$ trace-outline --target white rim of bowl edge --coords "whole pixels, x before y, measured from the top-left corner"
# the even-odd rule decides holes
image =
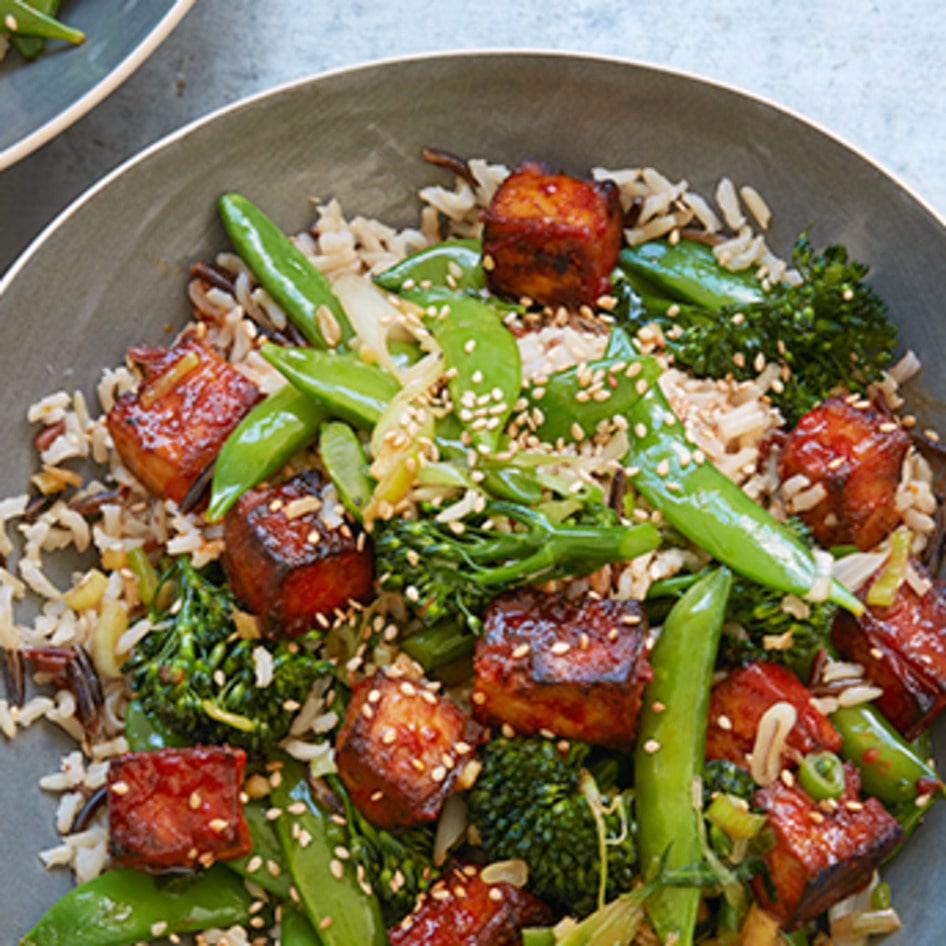
[[[196,0],[176,0],[156,26],[121,62],[93,87],[60,113],[20,140],[0,152],[0,171],[6,169],[36,150],[77,121],[114,91],[136,71],[168,36],[194,4]]]
[[[886,176],[946,229],[946,217],[931,205],[922,195],[884,164],[834,131],[792,108],[728,82],[706,77],[690,71],[639,60],[588,52],[537,48],[498,48],[441,50],[385,57],[354,63],[304,76],[240,98],[184,125],[131,156],[89,187],[58,214],[28,245],[0,278],[0,297],[52,233],[78,210],[127,170],[188,135],[198,128],[258,100],[279,95],[317,80],[398,63],[455,58],[520,56],[524,57],[581,59],[641,68],[706,84],[743,97],[773,109],[805,125],[837,143]],[[195,0],[179,0],[180,16]]]

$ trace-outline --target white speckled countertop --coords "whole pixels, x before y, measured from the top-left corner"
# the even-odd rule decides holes
[[[946,216],[946,56],[946,17],[940,0],[860,0],[808,5],[761,3],[753,0],[574,0],[569,5],[532,0],[431,3],[418,0],[344,0],[340,3],[300,3],[290,0],[199,0],[176,29],[136,73],[105,101],[47,145],[0,174],[0,273],[54,216],[89,185],[138,150],[193,119],[244,96],[305,75],[362,61],[426,51],[480,48],[525,48],[579,51],[619,56],[696,73],[753,92],[798,112],[828,128],[882,163],[938,211]]]

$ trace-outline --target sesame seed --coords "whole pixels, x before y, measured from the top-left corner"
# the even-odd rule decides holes
[[[304,814],[306,810],[306,804],[303,802],[294,802],[287,807],[287,811],[291,814],[296,815]]]
[[[486,703],[487,699],[486,695],[482,691],[477,691],[472,694],[471,699],[472,702],[477,705],[482,705]]]
[[[125,781],[115,781],[110,787],[111,793],[121,796],[127,795],[130,791],[130,787]]]
[[[637,438],[642,439],[646,437],[648,433],[646,425],[642,422],[637,422],[634,427],[634,433]]]
[[[464,343],[464,352],[467,354],[471,354],[475,349],[477,344],[476,340],[471,338]]]
[[[373,719],[374,715],[374,711],[369,703],[364,703],[361,709],[361,713],[365,719],[369,720]]]
[[[153,937],[159,937],[164,935],[168,928],[168,922],[163,920],[153,923],[150,927],[150,932]]]
[[[218,818],[210,820],[209,825],[210,829],[215,833],[220,834],[227,830],[229,826],[229,822],[226,819]]]
[[[619,630],[615,627],[610,630],[607,635],[609,640],[613,642],[618,638],[619,634]]]
[[[731,719],[727,716],[723,714],[719,714],[716,721],[719,728],[725,731],[730,731],[734,728]]]
[[[371,689],[367,696],[367,702],[374,704],[378,703],[381,699],[381,692],[376,688]]]
[[[431,771],[430,776],[431,780],[437,783],[443,782],[445,780],[447,773],[447,768],[441,765],[436,767]]]
[[[648,739],[643,746],[644,750],[649,754],[653,754],[659,751],[662,745],[656,739]]]
[[[411,759],[411,765],[419,772],[425,771],[426,767],[425,762],[421,759],[416,757]]]
[[[321,535],[318,529],[313,529],[307,534],[306,540],[309,545],[317,545],[321,539]]]
[[[788,769],[783,769],[780,773],[780,779],[785,786],[789,788],[793,787],[795,783],[795,777],[793,772]]]
[[[528,643],[522,643],[513,650],[511,656],[515,659],[520,659],[528,655],[531,649],[531,645]]]
[[[416,696],[417,691],[414,685],[410,681],[405,681],[401,683],[399,688],[401,693],[405,696],[410,697]]]
[[[382,790],[377,790],[371,794],[370,799],[371,801],[376,803],[380,801],[384,798],[384,794]]]
[[[809,820],[816,824],[822,824],[825,820],[824,816],[821,812],[814,809],[810,809],[808,813]]]
[[[269,858],[266,862],[266,867],[267,871],[271,876],[276,877],[280,876],[281,872],[281,867],[277,862]]]
[[[272,807],[265,812],[265,816],[267,820],[272,821],[276,820],[282,815],[283,811],[281,808],[276,807]]]
[[[560,656],[568,653],[571,648],[569,643],[562,641],[558,641],[552,645],[550,649],[553,654],[557,656]]]
[[[502,734],[505,738],[510,739],[515,737],[515,731],[513,727],[508,723],[504,723],[501,728]]]
[[[335,879],[340,880],[343,878],[344,872],[343,864],[337,859],[333,858],[330,862],[329,867],[331,873]]]
[[[247,862],[246,869],[248,873],[254,873],[259,870],[263,863],[262,857],[258,855],[255,855]]]
[[[652,712],[656,713],[660,713],[664,712],[666,708],[665,704],[660,701],[655,700],[651,705]]]
[[[320,920],[318,924],[319,929],[324,931],[331,927],[333,920],[331,916],[327,915]]]

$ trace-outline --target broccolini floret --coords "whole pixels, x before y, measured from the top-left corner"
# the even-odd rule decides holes
[[[373,537],[377,569],[384,589],[402,591],[407,604],[427,627],[453,615],[475,633],[481,628],[483,611],[491,599],[504,590],[568,575],[586,575],[608,563],[627,560],[657,547],[660,539],[655,528],[649,525],[620,526],[615,516],[601,525],[601,505],[590,512],[582,511],[580,518],[556,522],[538,509],[510,502],[490,502],[481,515],[455,523],[438,522],[435,510],[422,510],[419,518],[411,520],[397,518],[376,523]],[[510,530],[490,527],[497,519],[512,525]]]
[[[734,377],[739,381],[757,377],[761,361],[785,366],[789,374],[768,392],[773,404],[778,407],[789,426],[838,387],[861,394],[892,362],[897,330],[887,316],[886,304],[865,281],[869,266],[850,259],[845,247],[834,245],[817,254],[806,232],[796,241],[792,260],[803,281],[797,285],[774,284],[758,301],[729,304],[713,309],[683,302],[668,309],[665,301],[629,308],[625,325],[634,332],[646,324],[658,324],[676,363],[701,377]]]
[[[226,742],[259,754],[274,746],[288,733],[295,708],[304,703],[316,678],[334,671],[330,663],[314,655],[304,640],[284,641],[242,638],[237,632],[233,620],[234,595],[227,585],[198,570],[186,556],[175,559],[162,579],[154,600],[163,603],[162,588],[174,588],[171,604],[153,604],[150,619],[154,627],[136,646],[122,670],[131,674],[133,688],[145,711],[193,742]],[[258,685],[258,673],[271,662],[271,679],[264,686]]]
[[[481,755],[482,769],[467,797],[470,821],[487,855],[494,860],[520,858],[529,866],[529,889],[543,899],[579,916],[587,915],[604,902],[631,889],[637,859],[630,794],[616,787],[617,766],[609,758],[593,772],[588,766],[590,746],[576,742],[568,744],[537,738],[497,738],[487,743]]]

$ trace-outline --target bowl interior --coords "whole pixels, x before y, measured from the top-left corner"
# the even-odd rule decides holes
[[[424,145],[513,165],[532,157],[562,170],[585,175],[592,166],[621,167],[651,165],[709,195],[722,175],[758,188],[775,212],[769,242],[785,255],[808,224],[816,246],[843,242],[855,257],[871,263],[873,281],[902,329],[902,343],[930,359],[912,403],[923,425],[946,421],[946,372],[931,354],[946,347],[946,325],[940,317],[946,236],[942,222],[881,169],[824,132],[770,104],[691,77],[615,60],[553,54],[492,52],[420,57],[348,69],[292,85],[223,111],[159,144],[82,199],[45,233],[0,286],[0,322],[8,333],[0,355],[6,409],[0,419],[2,495],[21,492],[34,463],[25,406],[51,390],[82,388],[91,399],[101,366],[119,363],[130,343],[162,341],[189,316],[185,293],[188,265],[227,246],[214,206],[222,191],[241,190],[290,232],[314,219],[306,198],[340,198],[347,214],[364,213],[401,225],[417,221],[416,190],[431,181],[451,182],[447,174],[422,163]],[[37,776],[56,767],[63,742],[36,727],[0,749],[5,776],[0,782],[0,805],[6,827],[0,868],[0,940],[13,942],[69,882],[64,876],[43,871],[35,852],[54,843],[52,801],[35,789]],[[938,809],[891,870],[895,901],[909,929],[888,942],[936,942],[946,912],[935,896],[946,822]]]

